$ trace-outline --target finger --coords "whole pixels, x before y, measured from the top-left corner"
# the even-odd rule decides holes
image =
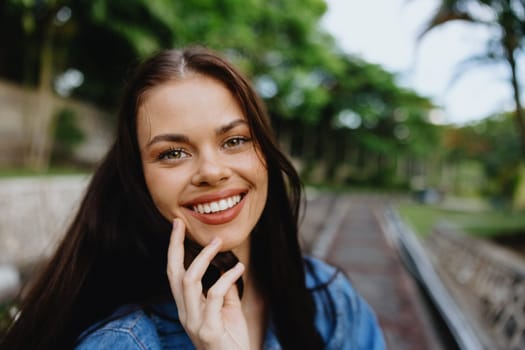
[[[185,227],[184,223],[182,220],[175,218],[173,222],[172,230],[168,250],[168,267],[169,277],[177,276],[181,276],[184,272],[184,267],[183,263],[184,259],[184,247],[183,243],[185,234],[184,235]]]
[[[240,305],[240,301],[235,283],[242,275],[245,269],[243,264],[239,262],[232,268],[223,274],[209,290],[207,295],[205,308],[204,311],[204,319],[208,327],[216,327],[220,326],[222,320],[221,313],[221,309],[226,306],[230,306]]]
[[[187,322],[189,326],[194,325],[200,325],[202,318],[203,299],[202,290],[202,279],[213,258],[214,258],[219,251],[222,243],[221,239],[215,238],[207,246],[206,245],[193,261],[186,271],[182,280],[183,296],[187,317]]]
[[[239,275],[233,279],[232,283],[234,288],[229,288],[224,298],[224,307],[239,305],[240,305],[240,300],[239,293],[237,287],[235,283],[242,275],[245,269],[243,264],[239,262],[234,268],[238,268],[241,270]]]
[[[211,262],[215,256],[216,256],[220,249],[222,242],[221,238],[215,237],[209,244],[204,247],[194,259],[190,265],[187,269],[184,277],[183,282],[189,282],[189,284],[200,282]]]
[[[180,316],[185,314],[182,290],[182,280],[185,271],[183,263],[184,257],[184,248],[183,244],[184,238],[185,226],[182,220],[174,218],[173,225],[168,251],[167,273],[171,289],[177,305]]]

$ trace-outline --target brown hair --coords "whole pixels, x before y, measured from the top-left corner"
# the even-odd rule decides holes
[[[119,306],[127,304],[145,305],[159,298],[171,298],[166,272],[167,252],[170,224],[155,207],[145,184],[137,138],[137,110],[145,93],[154,87],[180,77],[186,71],[202,74],[221,81],[235,96],[247,118],[255,142],[266,162],[269,182],[267,202],[262,214],[251,235],[251,263],[257,286],[264,297],[280,343],[287,349],[321,349],[324,343],[314,325],[315,307],[312,295],[305,286],[304,264],[297,237],[297,224],[301,195],[301,182],[292,165],[280,150],[274,137],[268,116],[262,102],[246,79],[230,64],[218,55],[204,48],[191,48],[184,50],[169,50],[158,53],[141,64],[127,85],[120,110],[116,139],[105,158],[95,172],[76,216],[55,254],[32,286],[23,302],[20,316],[7,333],[1,345],[11,349],[67,348],[72,346],[81,332],[96,321],[108,316]]]

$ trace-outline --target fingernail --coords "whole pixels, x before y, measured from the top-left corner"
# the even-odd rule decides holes
[[[237,270],[245,269],[244,268],[244,264],[240,262],[238,262],[235,266],[234,268]]]
[[[174,231],[177,227],[178,225],[178,221],[175,217],[175,219],[173,219],[172,227]]]

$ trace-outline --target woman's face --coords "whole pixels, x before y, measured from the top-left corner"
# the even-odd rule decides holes
[[[223,239],[222,250],[249,249],[248,237],[260,217],[266,202],[268,186],[267,170],[251,136],[247,120],[235,98],[218,80],[196,74],[183,79],[166,83],[148,91],[138,112],[137,133],[146,184],[155,204],[163,216],[170,221],[177,217],[184,220],[188,236],[201,245],[206,245],[216,236]]]

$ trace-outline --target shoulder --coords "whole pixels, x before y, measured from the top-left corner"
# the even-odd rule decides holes
[[[355,310],[359,305],[363,301],[342,270],[314,257],[306,256],[304,259],[306,274],[306,287],[311,292],[318,307],[321,306],[332,306],[336,307],[343,303],[349,303],[351,310]]]
[[[317,289],[325,285],[330,284],[335,277],[340,273],[339,269],[319,259],[315,258],[311,256],[305,256],[304,259],[306,278],[306,285],[308,289]]]
[[[79,342],[75,349],[79,350],[98,349],[127,349],[154,350],[161,349],[159,338],[154,323],[142,309],[136,309],[135,311],[127,312],[120,316],[114,314],[107,320],[97,323],[81,335]]]
[[[316,326],[327,343],[327,349],[362,349],[377,350],[385,348],[383,337],[374,312],[360,294],[356,291],[343,271],[320,260],[312,257],[305,257],[306,281],[307,288],[311,291],[316,305]]]
[[[342,270],[314,257],[306,256],[304,258],[306,273],[306,283],[307,289],[311,291],[314,297],[318,294],[328,294],[336,305],[344,302],[348,303],[352,310],[356,310],[362,305],[366,303],[353,286],[350,281]]]

